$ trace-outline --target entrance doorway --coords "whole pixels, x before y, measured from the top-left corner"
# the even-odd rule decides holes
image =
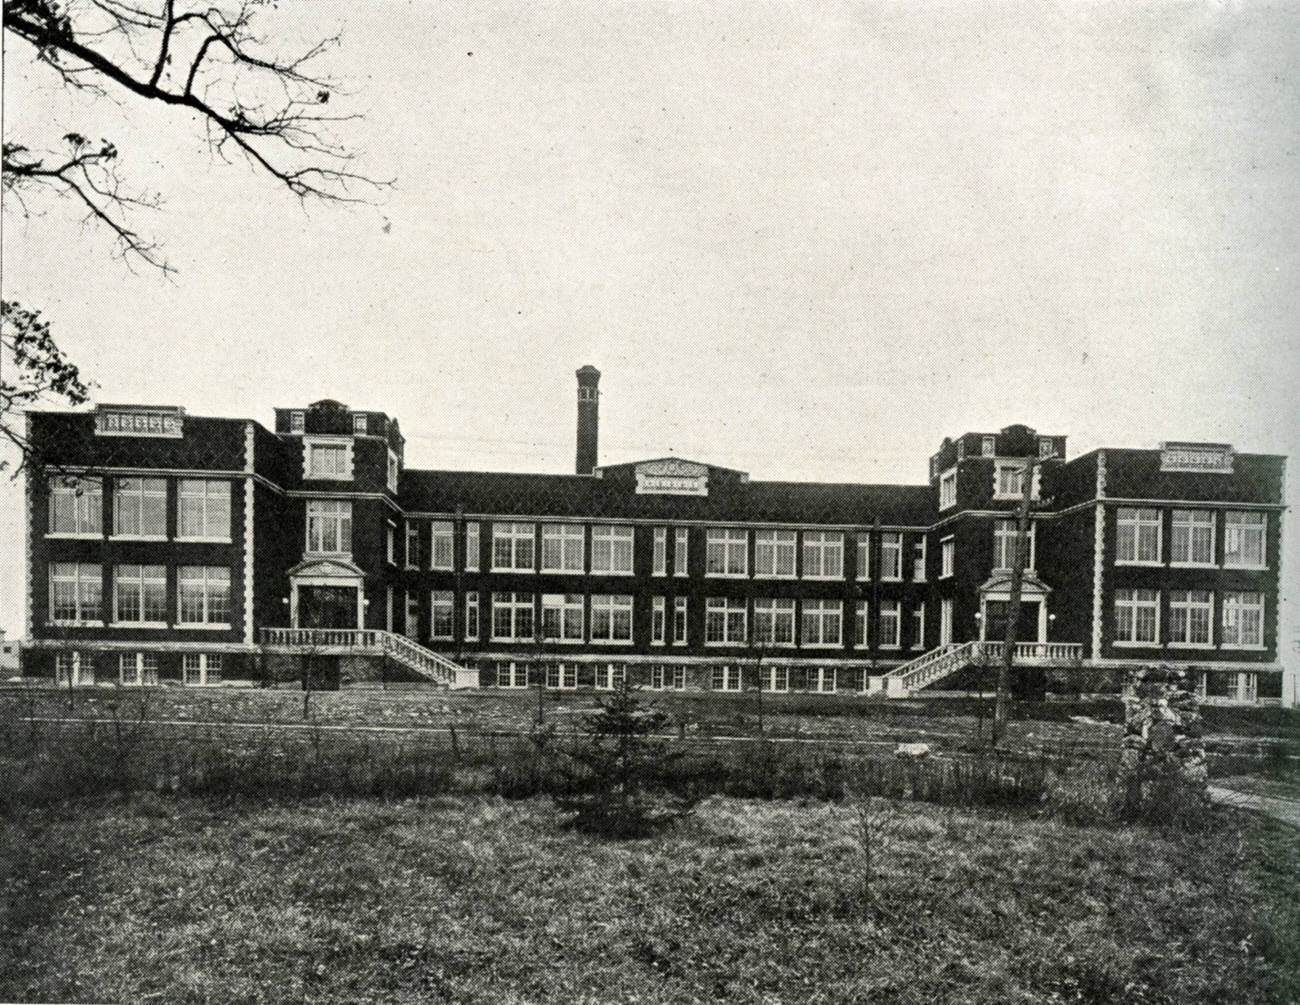
[[[985,603],[985,639],[992,641],[1005,641],[1010,610],[1010,601],[989,599]],[[1032,642],[1039,641],[1039,600],[1026,600],[1021,601],[1016,633],[1017,642]]]
[[[298,588],[298,627],[309,628],[352,629],[357,628],[357,591],[356,587],[303,585]]]

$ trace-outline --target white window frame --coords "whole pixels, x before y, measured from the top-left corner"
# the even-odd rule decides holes
[[[410,639],[418,639],[419,617],[419,596],[418,591],[411,589],[405,592],[404,634]]]
[[[490,632],[493,641],[533,641],[535,626],[535,594],[527,592],[494,591],[491,595],[491,615]],[[498,634],[498,612],[507,612],[510,634]],[[526,631],[521,629],[525,613],[527,615]]]
[[[870,580],[871,574],[871,535],[863,530],[856,535],[856,550],[857,558],[856,579],[860,581]]]
[[[290,432],[302,434],[305,430],[305,413],[300,410],[294,410],[290,412],[289,418]]]
[[[74,626],[86,625],[103,626],[105,618],[105,599],[103,595],[103,572],[100,563],[70,562],[50,562],[49,569],[48,620],[50,624]],[[59,607],[58,600],[59,584],[71,584],[74,616],[70,618],[56,616]],[[92,606],[88,593],[96,598]],[[87,617],[93,610],[95,617]]]
[[[534,572],[536,567],[536,525],[530,522],[508,521],[497,521],[492,524],[492,572]],[[507,557],[511,564],[502,564],[502,544],[508,553]],[[526,565],[523,560],[526,555],[527,559]]]
[[[665,576],[667,572],[667,527],[653,527],[652,565],[652,576]]]
[[[1214,510],[1179,508],[1171,512],[1171,539],[1170,562],[1171,567],[1188,567],[1207,568],[1215,566],[1215,562],[1217,519]],[[1208,558],[1200,559],[1191,557],[1198,537],[1198,532],[1208,529]],[[1187,557],[1179,558],[1180,542],[1187,545]]]
[[[634,597],[629,594],[593,594],[590,599],[590,643],[595,644],[631,645],[633,637]],[[626,636],[619,631],[621,619],[626,618]],[[602,623],[607,619],[607,625]]]
[[[764,669],[763,680],[763,690],[775,693],[787,693],[789,689],[789,667],[784,665],[774,665]]]
[[[1214,592],[1209,590],[1179,590],[1169,591],[1168,645],[1183,648],[1214,648]],[[1204,640],[1193,640],[1193,614],[1201,614],[1204,627]]]
[[[1038,441],[1038,459],[1043,460],[1050,459],[1056,456],[1055,442],[1053,438],[1047,437],[1041,437]]]
[[[920,583],[926,582],[927,576],[927,539],[924,534],[920,534],[913,540],[912,557],[912,581]]]
[[[1021,482],[1029,466],[1027,462],[1019,460],[995,461],[993,487],[993,498],[997,500],[1019,500],[1023,498],[1023,486]],[[1039,495],[1039,471],[1036,465],[1028,470],[1032,479],[1031,500],[1037,500]],[[1004,474],[1009,475],[1013,473],[1018,474],[1014,488],[1004,488]]]
[[[387,475],[386,484],[389,491],[395,494],[398,493],[400,468],[400,461],[396,453],[390,448],[387,452]]]
[[[353,440],[349,437],[304,436],[303,480],[349,481],[353,480]],[[341,458],[340,462],[325,466],[319,462],[326,455]]]
[[[748,531],[742,528],[712,527],[706,531],[706,562],[705,575],[709,578],[746,578],[748,574]],[[716,567],[722,571],[714,571]]]
[[[911,648],[919,650],[925,648],[925,625],[926,605],[924,601],[918,601],[912,611],[913,628],[914,634]]]
[[[796,643],[796,600],[785,598],[755,598],[753,602],[753,644],[768,647],[793,648]]]
[[[854,613],[854,647],[859,649],[868,648],[869,644],[869,602],[865,600],[860,600],[855,602]]]
[[[163,478],[132,476],[122,476],[113,478],[113,537],[117,539],[138,540],[167,540],[167,479]],[[154,523],[153,529],[146,533],[145,526],[146,509],[151,510]]]
[[[1230,511],[1225,512],[1225,529],[1224,568],[1264,570],[1267,566],[1268,514],[1260,511]],[[1255,562],[1236,560],[1230,557],[1232,552],[1244,553],[1247,536],[1258,539],[1259,561]]]
[[[1222,648],[1259,651],[1264,650],[1265,614],[1265,598],[1263,593],[1258,591],[1227,591],[1222,594],[1222,607],[1220,643]],[[1248,616],[1252,622],[1255,629],[1250,638],[1246,638],[1245,625]]]
[[[187,686],[209,686],[221,683],[222,659],[221,654],[195,653],[183,653],[182,658],[182,683]]]
[[[365,435],[367,432],[367,417],[365,413],[353,413],[352,417],[353,423],[353,435]]]
[[[897,650],[901,648],[901,606],[899,601],[895,599],[889,599],[880,601],[878,615],[878,631],[880,640],[879,649]]]
[[[563,594],[559,593],[546,593],[541,597],[542,615],[541,625],[543,641],[567,644],[581,644],[584,640],[585,621],[584,614],[584,596],[580,593]],[[553,618],[558,632],[549,631],[547,627],[548,615]]]
[[[723,692],[740,692],[742,688],[742,675],[740,666],[732,664],[714,664],[711,669],[710,680],[711,690]]]
[[[667,638],[666,619],[667,621],[666,596],[653,596],[652,601],[651,624],[651,645],[666,645]]]
[[[754,578],[795,580],[797,569],[797,559],[798,533],[793,530],[762,529],[754,531]]]
[[[543,523],[541,529],[542,539],[541,567],[543,572],[563,572],[579,574],[584,573],[585,555],[585,530],[582,524],[560,523]]]
[[[478,641],[479,637],[480,607],[479,595],[478,591],[469,591],[465,594],[464,609],[464,641]]]
[[[940,579],[949,578],[955,575],[955,535],[950,535],[941,539],[941,562]]]
[[[573,690],[577,688],[578,684],[577,664],[572,662],[564,662],[549,662],[546,667],[546,688],[554,690]]]
[[[992,435],[981,435],[981,456],[988,457],[992,457],[996,456],[996,437]]]
[[[679,526],[675,531],[674,557],[673,564],[673,575],[679,577],[689,576],[689,528]]]
[[[387,520],[385,529],[386,557],[387,564],[392,565],[396,565],[396,523],[391,520]]]
[[[678,596],[674,598],[673,618],[673,645],[683,645],[687,644],[688,622],[688,598],[684,596]]]
[[[47,536],[57,538],[103,538],[103,479],[83,477],[55,476],[49,479],[49,488]],[[59,512],[71,499],[71,529],[59,529]]]
[[[113,567],[113,624],[141,628],[163,628],[167,626],[167,567],[162,564],[121,563]],[[139,616],[135,619],[122,617],[122,605],[127,590],[135,591]],[[149,606],[153,606],[152,617],[145,616]],[[180,610],[178,605],[177,618],[180,624]],[[146,603],[152,593],[152,605]]]
[[[195,565],[177,567],[177,592],[176,627],[215,628],[230,628],[233,611],[233,577],[229,566],[204,566]],[[193,588],[196,583],[200,586],[202,620],[191,620],[186,617],[184,598],[187,586]],[[225,611],[224,621],[220,616],[220,605],[214,602],[223,586]]]
[[[465,531],[466,542],[465,563],[465,571],[478,572],[480,567],[481,535],[481,524],[477,521],[471,521],[466,524]]]
[[[1018,535],[1018,521],[1014,519],[995,518],[993,527],[994,539],[993,571],[1010,571],[1015,558],[1016,539]],[[1036,569],[1036,522],[1031,521],[1027,527],[1028,553],[1026,557],[1025,571],[1032,571]]]
[[[177,540],[228,543],[232,540],[231,522],[232,512],[232,483],[227,480],[203,479],[179,479],[177,499]],[[186,507],[188,502],[192,508],[197,504],[202,533],[187,533]]]
[[[158,660],[156,654],[143,652],[127,652],[119,654],[119,684],[131,686],[150,686],[158,684]]]
[[[437,571],[453,571],[455,567],[455,523],[450,520],[433,520],[430,524],[431,537],[430,568]]]
[[[502,660],[496,662],[496,686],[500,688],[513,689],[526,689],[528,685],[528,664],[522,661],[508,660]]]
[[[844,579],[844,534],[838,531],[803,531],[802,538],[803,578],[809,580],[820,580],[831,581]]]
[[[805,599],[800,602],[800,646],[807,648],[838,648],[843,646],[843,601],[833,599]],[[828,629],[829,625],[834,627],[833,639]],[[816,630],[812,631],[814,625]]]
[[[1161,635],[1160,614],[1160,590],[1123,588],[1115,590],[1114,603],[1114,645],[1120,647],[1159,648]],[[1149,623],[1153,628],[1153,639],[1139,638],[1139,614],[1148,615]]]
[[[430,596],[431,608],[430,639],[438,641],[450,641],[454,639],[455,620],[454,615],[454,592],[450,590],[432,590]],[[440,632],[439,625],[440,616],[445,619],[445,630]]]
[[[352,550],[352,504],[350,500],[327,499],[309,499],[306,503],[306,555],[350,555]],[[319,533],[313,534],[313,522],[317,523]],[[320,547],[313,547],[313,537],[317,537]],[[325,547],[331,543],[338,544],[336,548]],[[332,532],[326,530],[332,526]]]
[[[705,645],[710,647],[744,645],[747,641],[748,616],[746,601],[742,598],[710,597],[706,599],[705,622]],[[739,631],[733,630],[739,617]]]
[[[1163,566],[1162,556],[1163,515],[1160,509],[1148,507],[1116,507],[1116,565],[1153,566]],[[1143,545],[1154,543],[1155,558],[1142,559]],[[1150,532],[1154,528],[1154,542],[1151,541]],[[1126,554],[1130,551],[1131,545],[1131,558]]]
[[[632,575],[634,570],[634,527],[627,525],[596,524],[592,526],[591,563],[591,573],[603,575]]]
[[[939,476],[939,510],[942,511],[954,507],[957,503],[957,469],[954,467],[949,469]]]
[[[57,685],[66,685],[70,683],[74,686],[94,684],[94,660],[91,654],[74,651],[58,651],[55,656],[55,680]]]
[[[807,676],[806,691],[814,693],[834,693],[837,689],[837,676],[835,667],[824,666],[807,667]]]
[[[405,568],[410,569],[419,569],[419,524],[414,520],[407,519],[406,523],[405,540]]]
[[[885,581],[902,581],[904,534],[900,531],[886,531],[881,533],[881,559],[880,580]]]
[[[614,691],[620,688],[626,679],[626,665],[618,663],[597,663],[594,668],[594,686],[596,690]]]

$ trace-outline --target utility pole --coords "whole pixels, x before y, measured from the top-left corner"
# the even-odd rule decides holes
[[[1027,543],[1030,508],[1032,502],[1034,473],[1039,462],[1037,458],[1028,457],[1022,470],[1022,494],[1017,510],[1017,524],[1016,541],[1010,579],[1008,612],[1004,646],[998,674],[994,716],[992,727],[992,742],[995,749],[1003,738],[1008,720],[1009,692],[1021,605],[1023,574],[1027,559]]]

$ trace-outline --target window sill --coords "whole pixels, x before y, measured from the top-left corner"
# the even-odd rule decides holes
[[[806,642],[802,644],[801,648],[805,650],[817,649],[818,650],[833,650],[843,648],[843,643],[838,641],[831,642],[820,642],[814,643]]]
[[[451,636],[439,636],[435,635],[430,637],[430,641],[435,642],[454,642],[454,638]]]
[[[172,540],[178,543],[222,544],[232,544],[234,540],[230,537],[182,537],[178,536]]]
[[[635,573],[630,569],[602,569],[592,568],[590,572],[591,576],[626,576],[631,577]]]
[[[1166,642],[1166,648],[1181,650],[1214,650],[1216,647],[1214,643],[1191,643],[1175,641]]]
[[[307,473],[303,475],[303,481],[350,482],[354,480],[352,474],[325,474]]]
[[[1165,563],[1157,561],[1124,560],[1116,559],[1113,564],[1118,567],[1136,567],[1159,568],[1164,567]]]
[[[878,647],[882,650],[899,651],[902,647],[898,644],[883,644]]]
[[[168,540],[167,535],[116,534],[116,532],[107,539],[118,542],[164,542]]]
[[[710,579],[736,579],[741,580],[750,578],[748,573],[732,573],[712,572],[706,571],[705,578]]]
[[[107,626],[116,629],[124,628],[143,629],[165,629],[170,626],[165,622],[147,622],[113,621]]]
[[[1243,644],[1221,643],[1219,648],[1225,650],[1230,650],[1256,652],[1266,652],[1268,648],[1261,644]]]
[[[1111,644],[1117,648],[1135,648],[1156,649],[1163,648],[1161,643],[1157,641],[1140,641],[1118,640],[1112,640]]]
[[[431,566],[429,571],[440,572],[455,572],[454,568],[451,566]]]
[[[806,575],[802,577],[804,581],[825,582],[836,582],[844,580],[843,573],[831,575]]]
[[[630,639],[604,639],[592,638],[589,643],[592,645],[606,645],[631,646],[634,642]]]
[[[1269,570],[1268,565],[1243,565],[1229,564],[1225,563],[1222,567],[1224,570],[1241,571],[1247,571],[1264,572]]]
[[[100,532],[47,532],[45,535],[46,539],[59,540],[104,540],[104,535]]]
[[[316,559],[325,558],[339,558],[352,559],[352,551],[304,551],[304,558]]]
[[[1171,568],[1218,569],[1217,564],[1212,562],[1190,562],[1172,561],[1169,563]]]
[[[101,628],[105,627],[105,622],[101,620],[87,621],[49,620],[45,622],[45,627],[56,628]]]
[[[903,581],[901,576],[883,576],[879,578],[881,582],[901,582]]]
[[[515,574],[535,574],[536,570],[532,568],[506,568],[493,566],[490,571],[494,573]]]
[[[174,626],[177,630],[189,631],[187,630],[231,630],[231,623],[179,623]]]
[[[569,575],[583,575],[585,571],[581,568],[566,568],[544,567],[540,570],[544,574]],[[492,571],[504,571],[495,569]]]
[[[755,572],[752,578],[759,580],[792,581],[797,581],[798,577],[792,574],[780,574]],[[820,577],[804,577],[805,579],[818,578]]]

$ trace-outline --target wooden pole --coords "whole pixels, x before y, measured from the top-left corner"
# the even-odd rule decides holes
[[[1024,482],[1016,518],[1017,522],[1016,541],[1010,579],[1008,614],[1002,657],[999,667],[992,734],[993,747],[997,746],[1004,738],[1009,712],[1009,693],[1020,612],[1024,569],[1027,561],[1027,539],[1034,473],[1037,462],[1033,457],[1026,459],[1022,477]]]

